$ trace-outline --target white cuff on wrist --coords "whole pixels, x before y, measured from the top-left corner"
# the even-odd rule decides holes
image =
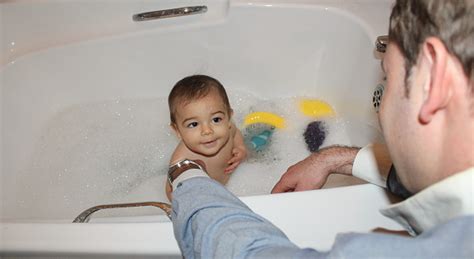
[[[384,145],[378,144],[372,144],[362,148],[357,154],[353,166],[352,171],[352,175],[356,177],[377,185],[382,187],[386,187],[386,180],[384,176],[387,174],[389,169],[391,165],[391,161],[387,151]]]
[[[205,172],[200,169],[189,169],[179,175],[173,182],[172,187],[174,191],[177,188],[178,184],[185,180],[196,177],[209,177]]]

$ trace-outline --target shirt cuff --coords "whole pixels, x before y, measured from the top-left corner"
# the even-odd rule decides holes
[[[198,169],[189,169],[182,173],[174,180],[172,185],[174,191],[176,189],[179,183],[188,179],[196,177],[205,177],[209,178],[208,174],[203,171],[204,170]]]
[[[356,177],[385,188],[386,186],[386,178],[392,164],[389,156],[388,151],[384,145],[380,144],[370,144],[359,151],[356,156],[353,166],[352,171],[352,175]]]

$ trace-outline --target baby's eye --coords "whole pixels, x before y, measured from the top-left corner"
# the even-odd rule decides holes
[[[188,128],[193,128],[197,126],[199,124],[196,122],[192,122],[188,124],[187,127]]]
[[[222,121],[223,119],[220,117],[216,117],[211,120],[215,123],[218,123]]]

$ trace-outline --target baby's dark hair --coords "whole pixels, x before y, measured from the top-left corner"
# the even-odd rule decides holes
[[[191,101],[199,99],[205,97],[211,90],[215,89],[221,98],[224,103],[226,109],[229,114],[231,110],[229,101],[225,90],[221,83],[217,80],[209,76],[203,75],[192,75],[194,76],[189,76],[182,79],[176,83],[170,93],[168,98],[168,102],[170,113],[170,117],[171,123],[176,123],[175,115],[177,106],[181,104],[185,105]]]

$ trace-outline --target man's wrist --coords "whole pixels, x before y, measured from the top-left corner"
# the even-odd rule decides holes
[[[197,176],[207,176],[207,173],[204,168],[204,163],[200,160],[195,160],[197,161],[187,159],[183,159],[170,166],[168,172],[167,178],[170,185],[173,189],[177,186],[176,180],[179,178],[181,179],[179,182],[183,181],[190,178]],[[185,177],[179,177],[184,174],[188,175]],[[189,171],[194,171],[190,173],[186,173]],[[200,172],[199,174],[196,172]]]
[[[324,171],[329,174],[340,174],[352,176],[352,171],[353,163],[358,152],[361,149],[357,147],[337,146],[330,146],[319,150],[316,154],[315,158],[314,163],[325,163],[328,169]]]

